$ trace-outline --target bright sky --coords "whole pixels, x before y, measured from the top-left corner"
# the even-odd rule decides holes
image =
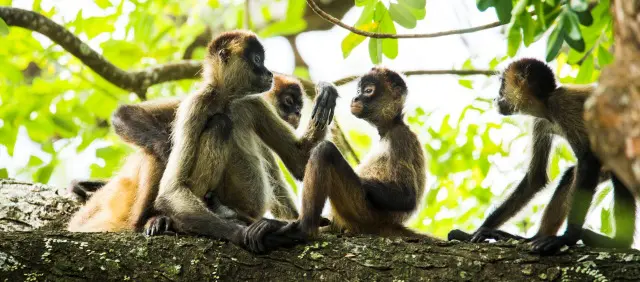
[[[459,69],[466,60],[471,58],[476,68],[487,69],[490,60],[506,55],[506,37],[501,33],[502,27],[469,34],[426,39],[399,39],[399,56],[394,60],[384,59],[383,65],[399,71],[425,69]],[[475,76],[464,78],[474,80],[474,90],[459,86],[457,76],[441,75],[407,77],[409,92],[406,109],[410,114],[417,106],[433,112],[427,124],[436,125],[440,123],[442,116],[449,113],[455,116],[477,96],[492,98],[498,93],[498,79]],[[351,75],[366,73],[372,66],[369,56],[366,42],[357,47],[347,59],[343,59],[340,44],[349,31],[337,27],[325,32],[309,32],[299,36],[297,43],[304,59],[310,67],[310,73],[314,81],[322,80],[331,81]],[[429,0],[427,4],[426,20],[420,21],[415,29],[408,30],[396,25],[397,33],[425,33],[464,28],[486,24],[498,20],[492,8],[484,12],[478,12],[474,1],[456,0]],[[506,188],[512,188],[511,183],[517,183],[524,174],[529,154],[512,154],[508,157],[493,160],[498,169],[489,174],[492,191],[500,196]],[[89,177],[89,165],[94,161],[94,153],[90,149],[79,155],[75,154],[75,150],[65,153],[67,160],[64,167],[55,172],[50,184],[65,187],[70,179]],[[266,50],[266,66],[273,70],[285,73],[293,73],[294,61],[291,48],[285,38],[277,37],[263,40]],[[375,131],[367,124],[351,116],[348,109],[348,103],[355,94],[355,82],[338,88],[341,96],[338,102],[337,117],[344,128],[367,132],[375,140]],[[66,0],[43,1],[43,7],[58,6],[60,14],[53,18],[58,22],[73,20],[78,10],[82,9],[85,16],[99,14],[100,10],[90,1]],[[25,165],[34,148],[25,138],[25,134],[21,134],[10,171]],[[521,46],[516,58],[527,57],[544,58],[546,41],[542,39],[528,47]],[[519,129],[508,126],[494,134],[492,138],[510,141],[520,133]],[[494,111],[475,118],[467,118],[468,123],[499,122],[502,118]],[[360,14],[361,8],[353,8],[342,20],[352,25]],[[526,138],[514,143],[511,149],[521,153],[529,150]],[[33,0],[13,1],[14,6],[30,9]],[[96,50],[105,37],[99,37],[88,43]],[[549,197],[550,193],[544,193],[533,202],[540,203]],[[518,232],[513,224],[508,224],[506,231]],[[7,159],[6,153],[0,153],[0,160]],[[599,228],[599,220],[591,220],[597,224],[593,227]],[[465,205],[474,205],[472,201],[461,203]],[[507,60],[498,67],[503,67],[511,60]],[[42,42],[49,41],[40,35]],[[527,118],[515,118],[524,122]],[[598,212],[589,217],[600,216]],[[433,184],[434,180],[429,178],[429,183]],[[418,132],[422,138],[426,134]]]

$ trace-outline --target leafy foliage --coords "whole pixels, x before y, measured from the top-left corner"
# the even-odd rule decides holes
[[[399,0],[386,6],[382,0],[356,0],[355,5],[363,8],[359,18],[354,25],[358,29],[370,32],[374,32],[392,34],[396,34],[396,24],[408,29],[415,28],[419,20],[424,20],[426,13],[426,0]],[[383,56],[392,59],[396,58],[398,54],[398,40],[389,38],[381,39],[369,38],[369,54],[373,64],[377,64],[382,62]],[[366,40],[365,36],[349,33],[343,40],[341,45],[344,58],[348,57],[353,49]]]

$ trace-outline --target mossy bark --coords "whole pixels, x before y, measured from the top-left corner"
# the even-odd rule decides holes
[[[527,245],[513,241],[493,244],[476,244],[436,241],[422,241],[361,236],[354,237],[326,235],[317,241],[290,249],[278,250],[266,255],[255,255],[229,243],[200,237],[178,236],[146,237],[140,234],[124,233],[83,234],[60,231],[68,217],[77,207],[77,203],[63,191],[45,185],[33,184],[4,179],[0,183],[0,281],[182,281],[289,281],[312,280],[341,281],[566,281],[604,281],[637,280],[640,275],[640,252],[636,250],[618,251],[581,247],[569,248],[558,256],[540,257],[529,253]]]

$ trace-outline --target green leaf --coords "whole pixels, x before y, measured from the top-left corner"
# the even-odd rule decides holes
[[[389,39],[382,39],[382,52],[387,58],[391,59],[395,59],[398,54],[398,39],[393,39],[387,38]],[[388,13],[383,16],[383,17],[380,23],[379,30],[384,33],[392,34],[396,34],[396,30],[393,21]]]
[[[140,44],[137,44],[131,41],[120,40],[116,40],[110,39],[101,44],[101,47],[103,51],[103,55],[110,60],[116,61],[118,66],[123,67],[127,67],[132,66],[140,61],[140,58],[144,56],[144,52],[141,48]]]
[[[582,84],[591,83],[594,70],[594,60],[593,55],[588,55],[585,59],[580,67],[580,69],[576,77],[575,83],[580,84]]]
[[[380,39],[373,38],[369,38],[369,52],[370,58],[373,64],[379,64],[381,61],[382,50],[381,41]]]
[[[510,22],[511,20],[511,12],[513,8],[513,4],[511,0],[503,0],[496,3],[495,7],[498,18],[501,23],[505,24]]]
[[[469,89],[473,89],[473,84],[471,80],[461,79],[458,82],[460,85],[464,87]]]
[[[9,30],[8,26],[5,21],[1,18],[0,19],[0,36],[5,36],[9,34]]]
[[[291,20],[289,19],[294,19],[301,20],[304,16],[305,10],[307,5],[305,0],[289,0],[289,2],[287,8],[286,19]]]
[[[30,167],[35,167],[43,164],[43,161],[39,158],[35,156],[31,155],[28,162],[27,166]]]
[[[529,0],[518,0],[517,4],[516,5],[511,12],[511,15],[515,17],[526,11],[526,7],[528,4]]]
[[[357,7],[366,6],[370,4],[371,4],[372,0],[355,0],[355,4]]]
[[[416,27],[416,23],[417,21],[414,15],[405,6],[397,4],[390,4],[389,9],[389,13],[392,19],[396,22],[402,26],[406,28],[411,29]]]
[[[598,63],[600,68],[601,68],[609,64],[613,61],[613,57],[612,54],[601,45],[598,48]]]
[[[538,20],[541,24],[542,25],[542,29],[545,30],[547,29],[546,21],[545,20],[545,16],[544,5],[542,1],[538,0],[535,4],[535,10],[537,17],[538,15]]]
[[[584,52],[585,48],[585,43],[583,39],[579,26],[579,22],[578,18],[576,14],[568,10],[564,12],[562,18],[561,18],[564,22],[563,26],[565,31],[565,39],[568,44],[574,49],[580,52]]]
[[[588,8],[588,4],[586,0],[570,0],[570,8],[575,11],[578,12],[583,12],[587,10]]]
[[[536,41],[535,35],[536,29],[536,24],[531,16],[525,13],[519,16],[519,20],[520,24],[522,27],[522,32],[524,45],[528,47],[529,45],[535,41]]]
[[[477,8],[481,11],[484,11],[490,7],[493,7],[495,4],[495,0],[477,0],[476,3]]]
[[[418,20],[422,20],[425,18],[426,14],[426,9],[419,9],[409,8],[409,11],[413,14],[417,21]]]
[[[605,234],[609,234],[612,233],[613,229],[613,225],[611,222],[611,213],[609,209],[602,208],[600,216],[601,222],[601,227],[600,231]]]
[[[45,166],[38,169],[34,175],[34,180],[39,183],[44,183],[44,184],[48,183],[53,171],[55,167],[55,162],[52,161],[51,163]]]
[[[377,2],[375,9],[373,20],[376,22],[380,22],[385,14],[389,12],[382,2]]]
[[[562,46],[563,40],[563,36],[564,32],[562,30],[562,25],[558,24],[548,38],[546,51],[547,53],[546,57],[546,61],[549,62],[553,60],[557,55]]]
[[[95,2],[97,6],[101,8],[101,9],[105,9],[112,6],[112,2],[111,4],[110,0],[96,0]]]
[[[1,170],[0,168],[0,178],[9,178],[8,171],[6,168],[2,168]]]
[[[375,6],[373,5],[367,5],[363,10],[358,20],[356,21],[355,26],[360,26],[369,23],[373,20],[374,14],[374,10]]]
[[[425,9],[426,5],[426,0],[398,0],[398,3],[401,4],[417,9]]]
[[[347,58],[355,47],[356,47],[363,42],[366,38],[365,36],[357,35],[359,34],[349,33],[343,40],[341,43],[341,49],[343,53],[343,58]]]
[[[522,36],[520,32],[520,28],[515,24],[511,24],[509,29],[508,36],[508,48],[507,52],[508,56],[512,57],[515,56],[521,44],[522,38]]]
[[[582,24],[584,26],[590,26],[592,25],[594,20],[592,15],[590,11],[586,11],[582,12],[578,12],[576,13],[578,17],[580,24]]]

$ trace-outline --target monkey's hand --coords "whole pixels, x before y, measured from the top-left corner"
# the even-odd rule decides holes
[[[484,242],[490,239],[493,239],[497,241],[502,241],[512,239],[521,240],[525,238],[499,230],[485,227],[481,227],[472,234],[472,236],[469,242],[476,243]]]
[[[286,233],[285,227],[289,225],[287,222],[263,218],[244,229],[242,233],[242,246],[255,253],[263,253],[281,247],[289,247],[300,243],[303,241]]]
[[[155,216],[149,219],[145,225],[145,229],[144,233],[148,236],[154,236],[166,234],[175,234],[172,229],[172,221],[169,217],[165,216]]]
[[[316,127],[320,129],[324,129],[332,121],[336,104],[336,100],[338,97],[338,93],[336,88],[332,84],[327,82],[322,81],[317,84],[316,89],[317,96],[312,113],[312,118],[314,122]]]
[[[535,240],[531,242],[532,248],[531,252],[536,253],[542,255],[554,255],[559,251],[565,246],[570,246],[575,244],[575,242],[572,243],[570,239],[565,235],[560,236],[552,236],[542,237]]]
[[[472,234],[470,234],[458,229],[454,229],[448,233],[448,239],[449,241],[453,240],[464,241],[470,241],[472,237]]]

